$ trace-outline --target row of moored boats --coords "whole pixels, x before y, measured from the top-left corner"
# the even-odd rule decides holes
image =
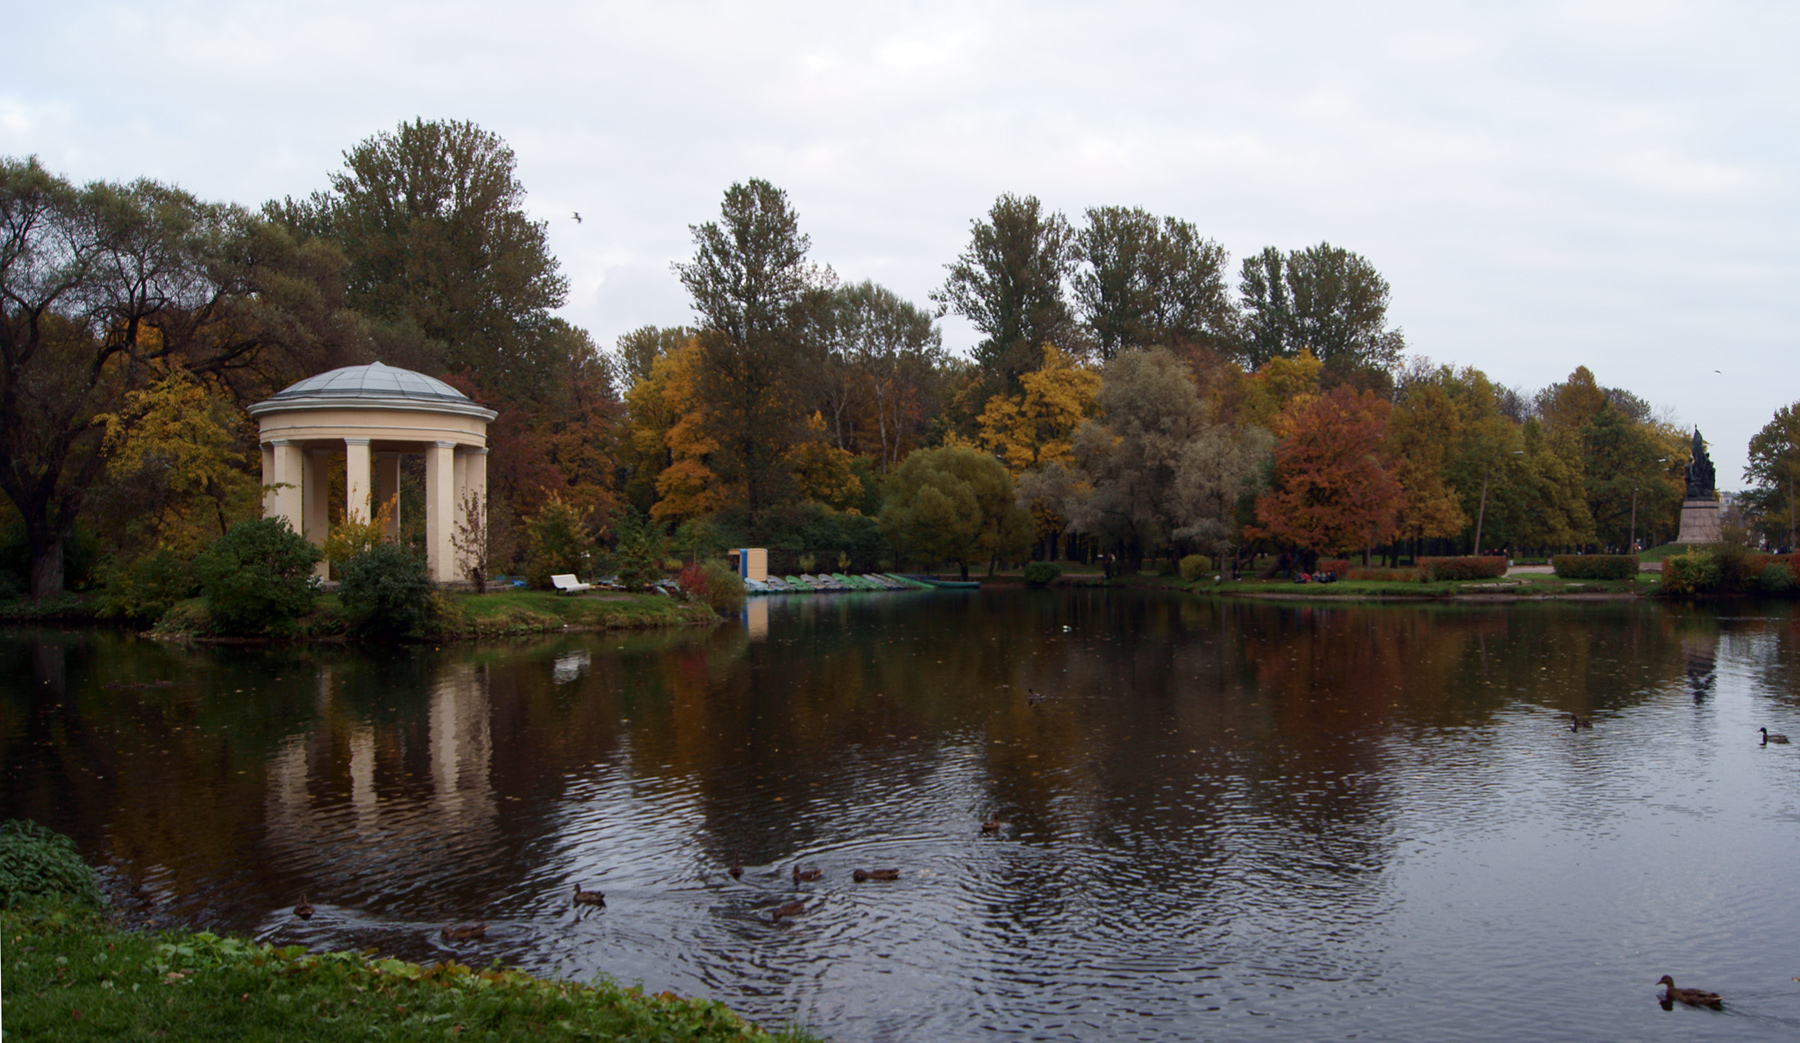
[[[748,594],[810,593],[832,591],[928,590],[932,585],[895,574],[868,573],[855,575],[839,574],[807,574],[783,577],[771,576],[762,581],[746,579],[745,584]]]

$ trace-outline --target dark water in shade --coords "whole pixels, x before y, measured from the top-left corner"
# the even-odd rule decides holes
[[[279,942],[377,949],[415,959],[504,960],[547,975],[617,978],[720,999],[764,1022],[800,1021],[836,1040],[1796,1040],[1800,1029],[1800,745],[1759,748],[1757,727],[1800,735],[1800,622],[1791,605],[1536,604],[1469,607],[1305,607],[1211,602],[1151,592],[1016,592],[820,596],[755,602],[745,620],[708,630],[375,652],[339,648],[183,649],[94,632],[0,632],[0,815],[38,817],[190,920]],[[1662,974],[1727,995],[1725,1011],[1660,1010],[1652,982]],[[447,947],[437,928],[478,918],[491,925],[486,941]],[[606,891],[607,909],[575,911],[574,884]],[[854,884],[856,868],[899,867],[897,882]],[[771,925],[769,911],[799,894],[808,911]],[[794,863],[820,866],[824,880],[795,887]],[[1595,715],[1594,730],[1570,733],[1565,711]],[[319,908],[309,923],[287,913],[303,893]],[[979,832],[989,813],[1006,823],[997,837]]]

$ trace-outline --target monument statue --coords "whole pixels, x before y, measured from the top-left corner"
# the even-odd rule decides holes
[[[1716,500],[1716,492],[1715,469],[1706,452],[1700,433],[1696,427],[1693,438],[1691,460],[1686,469],[1686,500]]]

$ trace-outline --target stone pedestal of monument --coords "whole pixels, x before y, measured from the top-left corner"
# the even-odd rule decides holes
[[[1721,541],[1720,502],[1712,499],[1691,499],[1684,501],[1681,515],[1679,534],[1675,542],[1679,544],[1713,544]]]

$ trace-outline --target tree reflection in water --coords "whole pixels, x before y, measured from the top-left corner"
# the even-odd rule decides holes
[[[994,1031],[1074,1038],[1223,1034],[1234,1018],[1271,1013],[1298,1040],[1315,1017],[1349,1017],[1431,947],[1396,938],[1397,926],[1450,899],[1432,867],[1516,814],[1497,794],[1536,801],[1548,833],[1617,834],[1626,774],[1677,696],[1696,744],[1717,742],[1729,701],[1794,713],[1795,625],[1789,610],[1731,620],[1712,610],[1649,605],[1357,606],[1224,602],[1153,593],[1025,591],[810,597],[754,602],[742,625],[651,634],[577,635],[491,646],[200,648],[160,645],[113,633],[16,632],[0,642],[5,816],[30,815],[69,833],[191,922],[322,945],[371,945],[431,959],[442,922],[479,917],[494,924],[482,954],[579,977],[597,972],[720,997],[762,1017],[809,1016],[835,1038],[969,1038]],[[576,921],[566,899],[571,881],[607,891],[605,915]],[[857,888],[853,866],[900,865],[900,881]],[[808,914],[771,932],[768,911],[801,896]],[[303,893],[320,911],[303,925],[282,913]],[[793,884],[794,862],[822,865],[823,881]],[[1597,717],[1595,731],[1568,735],[1569,710]]]

